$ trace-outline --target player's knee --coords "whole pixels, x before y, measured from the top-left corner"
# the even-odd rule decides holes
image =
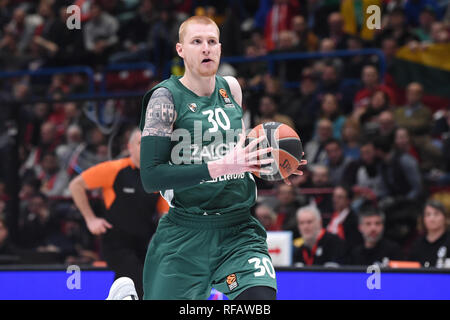
[[[236,300],[276,300],[276,290],[270,287],[264,286],[254,286],[256,287],[251,287],[245,290],[234,299]]]

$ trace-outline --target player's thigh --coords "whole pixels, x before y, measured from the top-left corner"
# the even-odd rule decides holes
[[[177,299],[206,299],[209,295],[210,288],[209,283],[209,270],[207,257],[204,253],[208,251],[203,247],[207,242],[202,232],[190,230],[186,228],[175,225],[163,217],[160,222],[158,229],[149,246],[144,267],[144,299],[154,299],[158,300]]]
[[[227,240],[224,239],[219,251],[223,257],[217,260],[218,264],[213,275],[213,287],[227,295],[232,300],[248,288],[259,286],[263,286],[277,289],[276,282],[276,274],[267,247],[265,230],[253,217],[250,221],[238,229],[229,234]]]

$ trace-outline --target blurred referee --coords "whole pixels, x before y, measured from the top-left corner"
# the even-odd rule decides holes
[[[141,134],[138,127],[131,132],[128,143],[129,157],[104,162],[96,165],[84,171],[72,180],[69,186],[74,202],[84,218],[90,232],[95,235],[101,235],[101,255],[108,265],[115,273],[116,279],[123,276],[131,278],[135,284],[139,297],[143,295],[142,281],[143,267],[148,244],[156,229],[158,217],[157,210],[157,204],[159,197],[158,193],[149,194],[144,191],[140,178],[140,148]],[[106,212],[105,219],[96,216],[89,203],[87,190],[101,188]]]

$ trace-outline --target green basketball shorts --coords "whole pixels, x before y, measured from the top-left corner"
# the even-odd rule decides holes
[[[161,218],[156,232],[151,241],[147,253],[144,268],[144,299],[166,300],[171,299],[192,299],[199,300],[208,298],[212,287],[227,295],[229,299],[233,299],[246,289],[255,286],[267,286],[277,289],[275,271],[270,258],[266,242],[266,232],[262,226],[248,211],[228,213],[223,215],[210,215],[198,216],[184,213],[179,210],[171,208],[170,212]]]

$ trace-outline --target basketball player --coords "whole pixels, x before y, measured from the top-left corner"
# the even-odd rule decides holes
[[[144,270],[144,299],[207,299],[212,287],[225,294],[231,299],[276,299],[276,277],[266,243],[266,232],[262,226],[250,213],[250,208],[254,205],[257,191],[251,172],[268,173],[262,166],[274,161],[266,155],[273,149],[269,148],[255,149],[264,137],[254,140],[245,147],[245,130],[242,119],[242,92],[237,80],[232,77],[221,77],[216,75],[220,60],[221,50],[218,27],[211,19],[201,16],[195,16],[186,20],[179,28],[179,41],[176,45],[177,54],[184,60],[185,72],[181,77],[173,76],[157,85],[144,96],[141,118],[141,180],[147,192],[160,191],[170,205],[169,213],[161,218],[156,232],[148,248]],[[179,163],[178,152],[174,152],[179,131],[191,133],[189,157],[183,157],[186,161]],[[224,142],[229,132],[242,132],[232,143],[216,143],[216,139]],[[214,135],[213,139],[197,139],[203,137]],[[193,161],[200,158],[201,164]],[[295,174],[303,174],[298,169]]]

